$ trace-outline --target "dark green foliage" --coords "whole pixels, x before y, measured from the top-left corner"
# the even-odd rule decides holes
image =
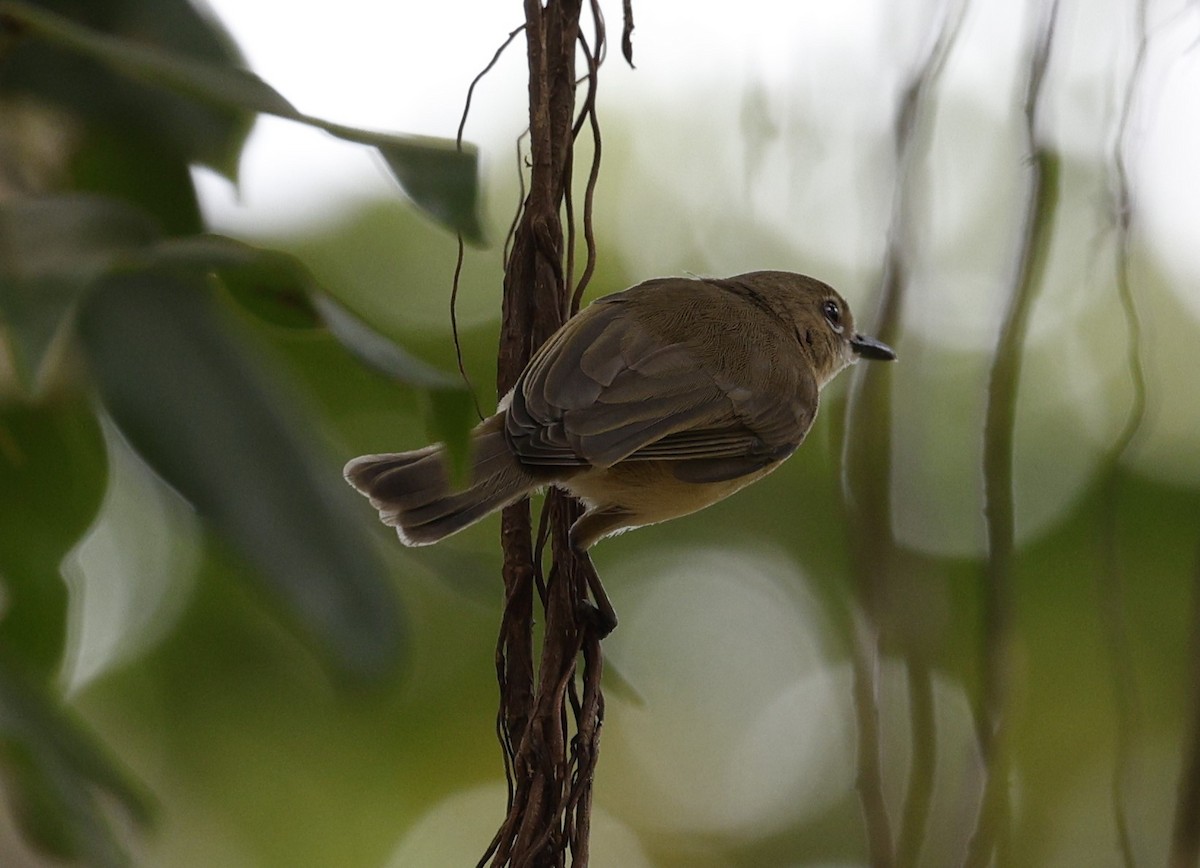
[[[334,124],[299,112],[284,97],[248,70],[238,67],[232,53],[214,56],[216,35],[198,45],[174,46],[153,29],[136,30],[137,38],[125,38],[122,30],[97,31],[24,3],[8,2],[0,5],[0,22],[18,38],[15,60],[0,77],[0,93],[38,96],[70,111],[86,128],[99,127],[102,140],[117,133],[136,137],[132,149],[139,153],[145,143],[153,143],[184,164],[203,163],[235,180],[237,157],[254,113],[269,114],[320,128],[340,138],[377,148],[413,202],[434,218],[476,244],[484,239],[478,216],[477,154],[472,146],[459,147],[447,140],[373,132]],[[159,18],[160,12],[149,16],[151,23],[170,25],[169,17]],[[154,5],[146,0],[127,0],[138,7]],[[63,65],[70,71],[60,76],[58,70]],[[117,26],[128,19],[118,16]]]
[[[351,674],[383,676],[395,662],[400,639],[399,620],[378,559],[349,489],[339,480],[335,464],[319,460],[307,436],[305,420],[280,393],[281,387],[260,372],[261,365],[229,332],[201,283],[152,274],[117,274],[105,279],[92,295],[80,322],[81,337],[100,395],[116,424],[149,465],[193,503],[210,525],[257,567],[257,573],[295,619]]]
[[[227,33],[211,19],[201,16],[187,0],[104,0],[45,0],[35,3],[5,4],[1,9],[23,36],[27,27],[36,38],[18,40],[11,49],[0,78],[0,93],[29,95],[54,104],[95,131],[98,138],[115,138],[139,151],[146,146],[176,162],[205,164],[233,179],[241,147],[253,121],[253,108],[202,102],[185,93],[129,78],[147,56],[179,68],[181,80],[187,71],[206,63],[235,75],[242,60]]]
[[[119,200],[83,194],[66,194],[18,199],[0,203],[0,236],[5,254],[0,261],[0,310],[12,345],[15,365],[27,392],[37,392],[37,381],[53,341],[67,325],[78,303],[98,277],[155,239],[160,234],[151,216]]]
[[[92,522],[101,503],[107,479],[106,454],[99,425],[88,403],[76,398],[31,404],[0,404],[0,576],[4,579],[5,609],[0,625],[0,656],[45,680],[52,676],[61,660],[65,628],[66,589],[59,576],[59,563]]]
[[[346,328],[350,315],[329,299],[295,258],[203,233],[190,166],[206,165],[235,181],[240,152],[256,114],[273,113],[379,149],[415,202],[438,220],[478,241],[476,155],[444,141],[353,130],[300,114],[279,93],[248,71],[224,29],[184,0],[0,2],[0,107],[13,134],[0,157],[7,189],[0,199],[0,378],[10,369],[16,380],[0,383],[0,774],[27,841],[57,856],[100,866],[126,865],[125,833],[110,825],[117,806],[139,823],[148,819],[145,797],[55,697],[67,630],[67,593],[60,566],[98,514],[108,482],[108,460],[101,420],[105,417],[153,470],[191,503],[217,539],[251,568],[237,571],[262,591],[260,601],[303,637],[334,674],[377,681],[397,673],[405,646],[404,618],[359,503],[339,478],[342,459],[324,454],[309,414],[231,309],[240,309],[276,329],[330,330],[363,357],[386,356],[388,375],[433,392],[431,426],[452,443],[465,444],[464,393],[455,379],[409,357],[364,324]],[[370,349],[355,346],[368,333]]]
[[[68,711],[43,689],[32,684],[0,656],[0,769],[4,772],[19,822],[33,843],[58,857],[85,862],[98,868],[112,868],[129,864],[122,844],[111,826],[102,796],[112,799],[139,822],[146,823],[151,817],[151,802],[140,786],[133,781]]]

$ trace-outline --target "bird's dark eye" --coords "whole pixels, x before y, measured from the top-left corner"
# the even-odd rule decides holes
[[[825,300],[822,305],[822,311],[826,319],[835,332],[841,333],[842,329],[842,312],[840,306],[834,300]]]

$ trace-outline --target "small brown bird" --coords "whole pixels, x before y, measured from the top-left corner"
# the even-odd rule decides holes
[[[814,278],[789,272],[760,271],[723,279],[657,278],[596,301],[561,327],[536,353],[496,412],[473,429],[470,485],[452,491],[443,447],[436,445],[409,452],[360,456],[345,465],[345,478],[366,497],[407,546],[435,543],[543,486],[555,485],[578,497],[588,508],[570,529],[572,546],[583,552],[602,537],[692,513],[720,500],[771,472],[796,450],[814,422],[820,389],[857,358],[893,360],[896,353],[882,342],[856,333],[850,308],[835,290]]]

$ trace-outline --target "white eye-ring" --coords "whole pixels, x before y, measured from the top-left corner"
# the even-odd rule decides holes
[[[843,332],[842,313],[840,306],[834,300],[825,300],[822,305],[822,311],[827,321],[833,330],[839,334]]]

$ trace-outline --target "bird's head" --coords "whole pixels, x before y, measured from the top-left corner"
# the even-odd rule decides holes
[[[780,316],[794,325],[796,337],[813,365],[818,384],[822,386],[843,369],[861,359],[895,361],[896,355],[892,348],[878,340],[858,332],[848,303],[830,286],[814,278],[792,272],[764,271],[748,274],[734,279],[754,289]]]

